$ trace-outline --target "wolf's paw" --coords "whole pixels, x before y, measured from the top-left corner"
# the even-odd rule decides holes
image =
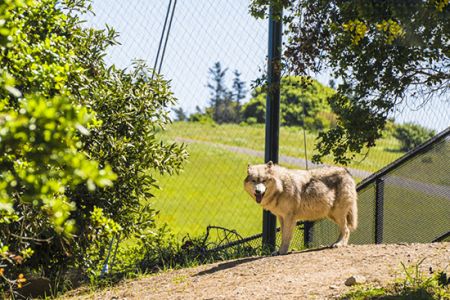
[[[280,250],[278,251],[274,251],[272,254],[272,256],[286,255],[290,253],[288,251],[284,251]]]
[[[335,243],[334,243],[329,247],[334,248],[340,248],[345,246],[347,245],[341,242],[337,242]]]

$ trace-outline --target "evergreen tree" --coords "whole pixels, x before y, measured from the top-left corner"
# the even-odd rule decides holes
[[[175,114],[175,120],[178,121],[187,121],[188,118],[185,111],[184,111],[182,107],[178,107],[180,108],[173,108],[172,110]]]
[[[212,119],[219,124],[224,123],[239,123],[241,120],[241,102],[246,96],[245,83],[240,78],[240,74],[236,69],[234,72],[235,77],[233,81],[232,91],[228,89],[225,84],[225,77],[228,69],[222,69],[220,62],[216,62],[213,67],[209,69],[210,81],[207,86],[210,90],[210,107],[205,110],[211,114]],[[195,119],[199,119],[197,116]]]
[[[236,111],[238,118],[238,124],[241,120],[241,114],[242,100],[245,99],[247,91],[245,87],[245,82],[244,82],[240,79],[241,73],[237,70],[235,70],[234,73],[235,76],[233,82],[233,86],[232,86],[234,93],[234,98],[236,102]]]
[[[210,80],[213,82],[208,83],[207,87],[210,89],[211,98],[210,99],[210,106],[212,110],[212,116],[217,123],[220,118],[219,113],[219,108],[223,103],[223,101],[227,93],[227,90],[224,82],[226,73],[228,69],[227,68],[223,70],[220,62],[216,62],[212,68],[209,68]]]

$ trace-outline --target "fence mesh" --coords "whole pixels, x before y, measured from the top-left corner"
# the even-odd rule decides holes
[[[431,242],[450,231],[450,172],[449,157],[450,149],[450,131],[447,130],[446,137],[430,146],[423,152],[407,160],[399,166],[392,169],[385,175],[379,177],[383,179],[384,185],[383,202],[382,243],[414,242]],[[350,242],[356,244],[375,243],[376,207],[376,183],[374,182],[358,192],[359,224],[358,230],[351,234]],[[328,221],[321,221],[314,224],[313,241],[314,246],[331,244],[338,236],[337,226]]]
[[[374,184],[372,184],[358,192],[358,229],[354,232],[351,233],[349,243],[354,244],[364,244],[375,243],[375,188]],[[326,246],[330,245],[336,241],[339,235],[338,227],[331,220],[322,220],[313,224],[313,237],[311,246],[315,247]]]
[[[385,182],[384,221],[383,242],[389,243],[398,242],[429,242],[446,232],[450,230],[450,139],[448,138],[433,146],[427,152],[413,158],[386,176]]]
[[[155,199],[149,199],[160,212],[159,223],[167,222],[171,230],[181,238],[185,235],[196,236],[204,234],[208,225],[215,225],[235,230],[243,237],[259,234],[262,228],[262,210],[242,191],[247,163],[262,163],[264,158],[264,126],[261,122],[261,107],[235,118],[231,115],[254,99],[264,99],[252,86],[252,82],[261,76],[266,68],[268,37],[268,23],[264,20],[256,20],[248,14],[248,1],[205,0],[201,1],[133,0],[93,0],[94,15],[86,16],[86,25],[104,29],[106,23],[118,31],[121,45],[111,48],[107,58],[108,62],[123,67],[129,67],[133,59],[146,59],[148,66],[153,67],[158,51],[162,32],[169,3],[177,3],[174,13],[161,70],[164,77],[171,81],[171,87],[178,100],[178,106],[173,114],[174,123],[161,133],[161,138],[186,143],[190,158],[181,174],[169,177],[156,175],[162,190],[155,192]],[[445,161],[438,155],[445,155],[448,164],[448,141],[432,154],[423,155],[390,175],[386,180],[386,210],[396,210],[386,218],[385,235],[387,241],[429,239],[448,226],[448,221],[433,221],[438,216],[450,215],[448,209],[448,190],[443,194],[430,194],[425,186],[448,186],[448,166],[446,175],[441,172]],[[280,165],[305,169],[314,151],[314,140],[321,128],[317,123],[317,119],[306,119],[301,110],[294,118],[302,122],[283,122],[280,131]],[[388,133],[361,163],[358,159],[349,167],[351,172],[359,181],[404,154],[400,149],[399,142]],[[351,236],[351,243],[373,243],[375,238],[370,234],[374,229],[374,187],[370,186],[359,192],[360,229]],[[214,75],[219,76],[223,71],[221,103],[233,103],[223,109],[225,115],[229,107],[235,108],[227,115],[232,121],[216,122],[203,117],[208,113],[214,114],[211,103],[214,99]],[[334,225],[327,221],[316,223],[314,244],[327,244],[334,240],[337,233]],[[435,119],[444,124],[449,118],[444,109],[429,110],[415,119],[427,121],[427,126],[432,126]],[[327,75],[319,75],[318,80],[325,85],[309,93],[314,96],[323,92],[329,82]],[[298,228],[292,246],[296,248],[302,247],[303,233]],[[326,112],[319,112],[322,125],[333,122],[333,116]],[[424,187],[419,191],[408,185],[398,186],[398,181],[411,183],[420,181]],[[417,230],[419,217],[424,219],[420,235]],[[256,246],[261,244],[259,239],[250,243]],[[236,82],[241,82],[244,88],[237,87]],[[419,207],[427,208],[427,213],[423,213]],[[310,125],[305,132],[306,123]],[[439,154],[446,149],[447,153]]]
[[[162,191],[156,191],[155,206],[160,212],[160,222],[167,222],[172,230],[181,237],[186,234],[193,236],[204,234],[208,225],[215,225],[237,230],[243,237],[260,233],[262,213],[243,191],[243,180],[246,170],[247,163],[263,163],[264,139],[264,129],[262,124],[252,129],[234,124],[218,125],[201,119],[200,122],[176,122],[164,133],[163,138],[185,143],[190,154],[190,158],[181,174],[170,177],[158,177]],[[213,83],[209,70],[218,62],[224,75],[223,84],[228,91],[233,91],[234,70],[240,73],[239,79],[244,83],[244,90],[249,91],[251,82],[261,74],[260,69],[265,67],[267,48],[267,23],[248,16],[247,1],[208,1],[177,1],[161,71],[165,78],[171,80],[171,86],[180,106],[187,116],[200,110],[203,114],[210,103],[211,89],[206,86]],[[102,29],[106,23],[117,29],[120,34],[118,47],[113,47],[108,56],[109,61],[123,67],[129,66],[133,59],[145,59],[152,68],[157,54],[169,1],[93,1],[94,17],[88,19],[88,23]],[[251,93],[247,92],[242,102],[248,101]]]

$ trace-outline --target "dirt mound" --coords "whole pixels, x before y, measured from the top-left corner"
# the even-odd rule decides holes
[[[433,244],[400,244],[378,245],[351,245],[344,248],[333,249],[325,248],[295,252],[285,256],[267,257],[252,257],[162,273],[138,280],[124,282],[107,290],[88,295],[72,294],[75,299],[332,299],[346,292],[349,288],[344,283],[351,275],[363,275],[369,284],[382,285],[393,281],[397,276],[404,277],[400,264],[415,265],[422,259],[426,258],[420,267],[427,273],[430,267],[434,270],[448,270],[450,261],[450,243],[437,243]]]

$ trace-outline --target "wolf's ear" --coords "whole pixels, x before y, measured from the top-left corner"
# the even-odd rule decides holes
[[[272,161],[268,161],[270,162],[266,162],[268,163],[266,164],[268,168],[270,168],[274,165]]]

